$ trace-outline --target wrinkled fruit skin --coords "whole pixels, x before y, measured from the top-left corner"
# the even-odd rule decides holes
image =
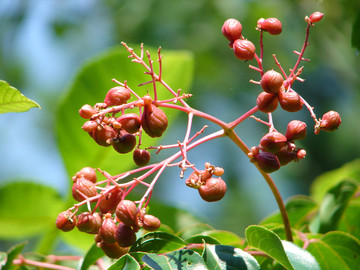
[[[135,149],[133,153],[133,159],[136,165],[139,166],[143,166],[149,163],[151,157],[149,152],[147,150],[141,149]]]
[[[268,152],[260,152],[254,157],[260,169],[267,173],[271,173],[280,169],[280,163],[278,158],[275,154]]]
[[[76,226],[78,229],[80,231],[92,234],[97,234],[102,224],[102,219],[99,213],[96,212],[92,214],[88,212],[82,212],[78,217],[77,223]]]
[[[301,100],[299,95],[297,93],[288,91],[280,91],[278,95],[279,102],[281,107],[286,111],[291,112],[295,112],[301,110],[303,106],[303,104]]]
[[[65,232],[71,231],[75,227],[76,223],[76,217],[74,214],[71,218],[69,217],[73,214],[69,211],[64,211],[59,214],[56,220],[56,224],[57,228]]]
[[[160,220],[156,217],[152,215],[146,214],[141,218],[141,224],[144,229],[149,231],[153,231],[157,230],[160,226],[161,224]]]
[[[106,102],[107,106],[115,106],[124,104],[128,100],[131,98],[131,94],[130,90],[120,86],[118,86],[110,89],[105,97],[104,102],[105,104]]]
[[[247,40],[238,39],[234,41],[233,46],[233,50],[236,57],[240,60],[251,60],[253,59],[255,54],[255,50],[256,50],[254,45],[251,41]]]
[[[222,32],[225,37],[232,43],[233,42],[241,37],[242,30],[242,26],[240,22],[238,20],[231,18],[227,20],[226,20],[223,25],[222,28]]]
[[[120,201],[121,201],[123,193],[121,189],[118,187],[114,187],[116,188],[112,188],[112,190],[105,195],[99,199],[99,209],[101,213],[105,214],[109,212],[113,214],[115,210]]]
[[[80,171],[75,174],[75,177],[78,178],[82,177],[94,183],[96,183],[97,179],[96,170],[93,168],[89,167],[85,167],[80,170]]]
[[[303,122],[298,120],[293,120],[288,124],[287,128],[285,136],[286,136],[289,141],[300,140],[304,139],[305,138],[307,133],[306,130],[306,123]]]
[[[96,143],[97,143],[102,146],[106,147],[110,146],[109,141],[116,137],[116,133],[114,129],[112,127],[108,126],[107,125],[103,127],[99,125],[90,135],[92,136]]]
[[[86,105],[83,105],[79,111],[80,116],[85,119],[90,119],[93,115],[97,113],[97,111],[92,107],[88,104],[84,104]]]
[[[205,185],[202,185],[198,190],[200,195],[202,199],[208,202],[212,202],[220,200],[223,198],[227,189],[226,184],[220,177],[218,178],[211,178],[206,181]]]
[[[129,114],[125,114],[116,119],[116,121],[120,123],[123,129],[127,131],[129,133],[135,133],[140,130],[141,122],[140,116],[134,113],[127,113]]]
[[[277,94],[280,90],[281,87],[283,83],[283,78],[281,74],[273,70],[270,70],[266,72],[261,79],[260,83],[263,90],[268,93]]]
[[[129,248],[120,247],[118,243],[116,242],[112,244],[109,244],[103,241],[99,243],[99,246],[108,257],[113,259],[117,259],[124,255],[124,254],[128,253],[129,249]]]
[[[144,111],[141,118],[142,127],[145,132],[151,137],[160,137],[166,129],[168,125],[168,121],[165,113],[159,108],[152,104],[151,104],[144,106]]]
[[[269,18],[267,19],[262,19],[258,20],[258,25],[257,27],[262,30],[269,32],[269,34],[273,35],[277,35],[281,33],[282,31],[282,25],[280,21],[276,18]]]
[[[321,131],[322,130],[330,132],[335,130],[340,126],[341,122],[341,118],[339,114],[335,111],[330,111],[326,113],[325,113],[322,118],[320,124]]]
[[[289,163],[297,158],[296,153],[287,146],[285,146],[276,153],[275,154],[277,157],[279,161],[281,166],[283,166]]]
[[[287,141],[287,137],[282,134],[278,132],[274,131],[275,132],[271,132],[264,135],[260,141],[260,145],[262,146],[265,151],[275,153],[277,152],[286,145]]]
[[[128,247],[132,245],[136,242],[136,235],[132,228],[129,226],[123,223],[120,223],[117,227],[115,235],[115,238],[120,247]]]
[[[110,216],[105,218],[99,230],[98,234],[102,241],[103,241],[109,244],[112,244],[116,242],[115,235],[116,229],[117,227],[114,220],[111,218],[111,214]]]
[[[136,226],[137,224],[137,217],[138,213],[136,204],[132,201],[128,200],[122,200],[118,205],[116,209],[116,216],[118,220],[129,226]]]
[[[72,187],[72,194],[74,199],[81,202],[87,198],[89,198],[97,195],[97,191],[95,186],[94,183],[82,177],[78,178],[77,178]],[[85,198],[83,195],[87,196]]]
[[[278,99],[276,95],[270,93],[262,92],[258,95],[256,102],[258,107],[261,112],[267,113],[275,111],[278,106]]]

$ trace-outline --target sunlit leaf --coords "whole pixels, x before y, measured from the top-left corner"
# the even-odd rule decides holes
[[[0,187],[0,239],[13,239],[26,237],[45,232],[52,227],[55,227],[55,221],[57,216],[62,210],[64,204],[63,201],[57,192],[51,188],[43,185],[30,182],[13,182]]]
[[[0,114],[4,113],[13,112],[23,112],[27,111],[32,108],[36,107],[41,108],[39,104],[23,95],[20,91],[13,87],[8,84],[7,82],[0,80]]]
[[[314,270],[320,270],[320,267],[318,263],[311,253],[299,247],[293,243],[288,241],[282,240],[282,244],[286,253],[287,256],[295,270],[307,270],[309,269]]]
[[[230,245],[236,247],[242,247],[245,241],[245,240],[241,238],[237,235],[236,234],[229,231],[221,230],[212,230],[210,231],[206,231],[201,234],[205,235],[210,236],[218,241],[223,245]]]
[[[126,254],[122,256],[118,261],[108,268],[108,270],[138,270],[140,269],[140,265],[138,263],[131,255],[127,254]]]
[[[206,269],[204,260],[198,253],[191,250],[179,250],[173,252],[162,255],[154,254],[150,253],[145,255],[142,259],[143,263],[144,262],[153,269],[164,270],[172,270],[185,269],[189,270]]]
[[[260,269],[260,265],[258,263],[255,258],[248,253],[238,248],[235,248],[231,246],[221,245],[207,245],[204,256],[207,267],[212,270],[256,270]]]
[[[100,258],[104,256],[104,252],[98,247],[96,245],[94,243],[85,255],[78,268],[80,270],[87,270],[91,266]]]
[[[313,240],[310,243],[307,249],[316,259],[320,265],[321,269],[324,270],[351,269],[355,270],[359,268],[360,262],[360,243],[358,239],[354,237],[349,234],[341,232],[329,232],[319,239]]]
[[[16,266],[12,264],[13,260],[19,255],[25,246],[26,244],[26,242],[15,245],[16,246],[11,247],[7,253],[7,260],[5,264],[1,269],[4,270],[9,270],[16,269]]]
[[[126,80],[128,85],[141,96],[146,95],[148,90],[151,88],[151,84],[139,87],[138,84],[148,81],[152,78],[148,75],[144,74],[145,69],[141,65],[131,62],[128,57],[128,52],[122,47],[116,47],[91,60],[80,69],[69,89],[62,100],[57,112],[56,130],[59,148],[64,160],[66,168],[70,176],[71,176],[84,166],[99,167],[113,174],[123,172],[134,166],[132,159],[132,153],[124,154],[119,154],[110,147],[103,147],[96,144],[89,135],[84,132],[81,128],[85,121],[79,115],[78,111],[85,104],[95,105],[96,103],[103,102],[105,96],[108,90],[118,84],[112,82],[113,77],[122,82]],[[189,92],[189,87],[192,81],[193,63],[192,55],[186,51],[167,51],[163,50],[163,78],[176,92],[178,88],[182,88],[185,92]],[[153,139],[145,135],[142,138],[142,146],[157,145],[158,138]],[[170,93],[162,87],[158,86],[158,98],[165,99],[172,97]],[[169,118],[169,125],[174,122],[175,118],[179,111],[164,109]],[[148,48],[153,59],[156,60],[157,50]],[[135,51],[140,53],[139,47],[136,45]],[[135,109],[128,112],[136,112]]]

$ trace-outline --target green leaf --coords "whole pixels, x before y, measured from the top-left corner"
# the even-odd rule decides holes
[[[162,232],[151,232],[138,239],[135,244],[131,247],[130,252],[135,252],[140,251],[152,253],[165,253],[173,251],[182,248],[188,244],[180,238],[174,235],[168,233]]]
[[[338,226],[338,230],[341,231],[346,232],[354,236],[359,239],[360,239],[360,199],[358,198],[355,200],[351,200],[344,213],[340,221]]]
[[[299,229],[310,221],[313,216],[314,212],[317,208],[317,204],[310,197],[301,195],[296,196],[292,197],[286,202],[286,208],[288,215],[291,227],[295,229]],[[276,213],[266,218],[260,223],[261,225],[273,223],[282,223],[281,215],[278,210]]]
[[[7,253],[7,260],[5,264],[1,269],[4,270],[11,270],[16,268],[16,266],[12,264],[13,260],[20,254],[26,244],[26,242],[24,242],[19,244],[18,244],[12,247],[11,247]]]
[[[312,232],[317,233],[327,233],[325,232],[336,230],[343,213],[347,206],[351,198],[357,190],[358,184],[351,181],[342,181],[332,188],[326,193],[324,198],[320,206],[318,214],[310,224],[310,228]]]
[[[140,269],[140,265],[138,263],[133,257],[128,254],[126,254],[122,256],[118,261],[108,268],[108,270],[138,270]]]
[[[351,41],[351,45],[359,50],[360,50],[360,10],[359,10],[352,28]]]
[[[213,238],[214,238],[218,241],[223,245],[229,245],[240,248],[243,247],[245,241],[237,235],[231,232],[223,230],[213,230],[209,231],[206,231],[201,234],[204,235],[209,236]]]
[[[20,91],[15,88],[11,86],[5,81],[0,80],[0,114],[4,113],[13,112],[23,112],[27,111],[32,108],[35,107],[41,108],[39,104],[23,95]]]
[[[119,154],[110,147],[103,147],[96,144],[89,135],[84,132],[81,128],[85,121],[79,115],[78,111],[85,104],[95,105],[96,103],[103,102],[105,96],[108,90],[117,85],[112,81],[113,77],[122,82],[126,80],[128,85],[140,96],[144,96],[151,85],[145,85],[138,88],[138,84],[149,81],[151,79],[149,75],[144,74],[145,69],[140,64],[131,62],[128,58],[128,52],[122,47],[116,47],[93,59],[83,66],[75,78],[59,107],[57,113],[56,131],[59,148],[62,155],[69,175],[71,176],[84,166],[89,166],[105,170],[112,174],[126,171],[134,166],[131,153],[125,154]],[[163,78],[175,91],[180,88],[187,92],[192,80],[193,66],[193,57],[188,51],[163,51]],[[149,136],[142,136],[142,142],[144,147],[155,145],[159,138],[149,138]],[[163,99],[171,98],[171,94],[163,87],[159,86],[158,91],[158,98]],[[175,117],[181,112],[177,111],[164,109],[169,118],[169,124],[174,122]],[[156,61],[157,49],[149,49],[157,68]],[[138,45],[134,52],[140,52]],[[134,109],[130,112],[136,112]]]
[[[159,270],[171,270],[184,269],[191,270],[202,269],[206,269],[204,260],[198,253],[191,250],[178,250],[173,252],[162,255],[155,254],[151,253],[143,256],[142,261],[154,269]]]
[[[342,232],[329,232],[319,239],[313,240],[310,243],[307,249],[310,253],[311,252],[318,262],[322,270],[353,269],[358,269],[360,262],[360,243],[358,239],[354,237],[349,234]]]
[[[89,247],[93,245],[94,241],[94,235],[85,233],[80,231],[76,228],[71,231],[67,232],[65,232],[59,231],[59,237],[66,243],[72,246],[74,246],[84,251],[88,251]]]
[[[252,225],[247,228],[245,232],[246,238],[249,245],[250,246],[264,252],[265,253],[272,258],[277,261],[287,269],[289,270],[293,270],[294,268],[288,258],[286,254],[282,243],[279,237],[274,233],[268,229],[260,226]]]
[[[53,189],[43,185],[30,182],[13,182],[0,187],[0,239],[17,239],[31,236],[48,231],[51,227],[55,227],[55,223],[57,216],[63,209],[64,204],[58,193]]]
[[[196,243],[200,244],[204,242],[208,244],[217,244],[217,245],[221,244],[218,240],[213,237],[206,235],[198,234],[186,239],[185,241],[190,244],[191,243]]]
[[[360,159],[357,159],[344,165],[341,168],[327,172],[323,174],[316,178],[311,186],[310,191],[311,197],[320,203],[328,190],[332,188],[345,179],[352,180],[360,183]]]
[[[258,263],[255,258],[248,253],[238,248],[235,248],[231,246],[221,245],[206,245],[205,253],[204,256],[207,267],[212,270],[218,270],[222,269],[227,270],[255,270],[260,269],[260,265]]]
[[[293,243],[288,241],[282,240],[282,243],[286,253],[294,269],[299,270],[309,270],[307,269],[316,270],[320,270],[320,267],[318,263],[311,253],[299,247]]]
[[[104,256],[104,252],[98,247],[97,248],[96,244],[93,244],[92,246],[85,255],[78,268],[80,270],[86,270],[90,267],[100,258]]]

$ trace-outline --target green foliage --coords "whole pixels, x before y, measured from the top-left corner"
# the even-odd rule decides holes
[[[351,39],[351,43],[353,47],[357,48],[357,50],[360,50],[360,10],[359,10],[354,23],[353,23]]]
[[[11,270],[16,269],[16,266],[12,264],[13,260],[17,258],[17,257],[21,252],[26,244],[25,242],[16,245],[9,249],[9,250],[6,255],[6,261],[2,267],[0,268],[3,270]],[[0,265],[1,267],[2,263],[0,260]]]
[[[140,266],[136,260],[130,255],[128,254],[126,254],[120,258],[117,262],[107,269],[112,270],[134,270],[140,270]]]
[[[39,104],[23,95],[20,91],[13,87],[8,84],[7,82],[0,80],[0,114],[4,113],[13,112],[23,112],[27,111],[32,108],[36,107],[41,108]]]
[[[91,248],[88,250],[83,259],[78,269],[81,270],[85,270],[89,268],[92,265],[100,258],[104,256],[104,252],[94,244],[93,244]]]
[[[127,81],[128,86],[134,90],[138,95],[143,96],[147,94],[148,88],[146,85],[141,87],[137,86],[140,82],[146,82],[151,79],[149,75],[144,74],[144,69],[141,65],[131,62],[128,58],[129,53],[122,47],[115,47],[90,61],[81,68],[60,104],[57,113],[56,130],[59,148],[64,160],[69,176],[71,176],[83,167],[88,166],[96,168],[100,167],[104,170],[111,172],[122,172],[127,170],[134,166],[133,163],[128,161],[132,159],[132,153],[126,154],[119,154],[110,147],[99,147],[81,128],[85,121],[78,114],[79,109],[85,104],[89,104],[92,106],[103,101],[106,94],[109,89],[118,85],[111,80],[114,78],[121,82]],[[193,66],[193,59],[191,54],[186,51],[163,51],[163,79],[176,90],[180,88],[188,92],[192,80]],[[164,99],[171,97],[168,91],[162,87],[158,87],[158,94],[159,98]],[[144,136],[141,141],[145,147],[155,143],[157,139],[153,139],[148,136]],[[164,110],[173,124],[176,116],[179,112],[174,110],[170,111]],[[150,49],[151,55],[155,58],[158,50]],[[136,53],[140,53],[140,49],[138,45],[134,49]]]

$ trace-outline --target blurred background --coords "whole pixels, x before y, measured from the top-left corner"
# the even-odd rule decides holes
[[[324,19],[311,30],[309,46],[305,55],[311,62],[302,62],[305,68],[302,76],[306,81],[293,86],[313,107],[318,117],[330,110],[337,110],[342,118],[342,126],[337,132],[317,135],[310,133],[313,122],[307,110],[291,114],[278,109],[274,115],[275,125],[279,131],[285,132],[287,124],[292,119],[304,120],[309,126],[308,137],[299,144],[307,150],[307,158],[297,163],[292,163],[272,175],[284,199],[296,194],[309,194],[309,186],[315,177],[326,171],[336,168],[360,156],[359,93],[360,82],[359,75],[360,60],[357,49],[351,46],[352,27],[360,13],[360,1],[344,0],[315,1],[311,0],[269,0],[265,1],[247,0],[193,0],[171,1],[149,0],[0,0],[0,79],[6,81],[42,106],[41,110],[33,109],[25,113],[13,113],[0,115],[0,185],[15,180],[35,181],[51,186],[64,196],[69,187],[70,181],[56,143],[56,136],[54,127],[57,104],[83,62],[123,41],[168,49],[185,49],[194,53],[195,61],[194,82],[190,90],[194,97],[188,102],[194,107],[216,116],[225,121],[231,121],[254,106],[260,87],[249,83],[249,79],[259,80],[258,73],[248,69],[249,63],[239,62],[234,56],[221,32],[222,22],[231,17],[238,19],[243,25],[243,35],[257,45],[259,40],[255,26],[259,18],[277,17],[283,23],[283,33],[279,36],[264,35],[265,59],[265,69],[276,68],[271,54],[276,54],[282,66],[288,69],[294,65],[297,56],[291,50],[301,50],[305,33],[304,17],[316,11],[325,13]],[[189,190],[179,178],[177,170],[171,169],[161,178],[169,180],[159,182],[154,195],[159,200],[188,210],[216,228],[230,230],[243,236],[245,226],[257,222],[277,209],[275,201],[260,175],[240,150],[235,152],[230,140],[222,139],[213,143],[201,146],[190,155],[191,161],[201,168],[206,161],[226,169],[224,178],[228,186],[227,196],[220,202],[212,204],[204,203],[195,191]],[[266,130],[264,126],[251,119],[245,121],[237,130],[249,147],[257,144]],[[177,126],[168,131],[166,142],[173,143],[171,136],[185,131],[186,118],[183,114]],[[208,123],[196,118],[196,131]]]

